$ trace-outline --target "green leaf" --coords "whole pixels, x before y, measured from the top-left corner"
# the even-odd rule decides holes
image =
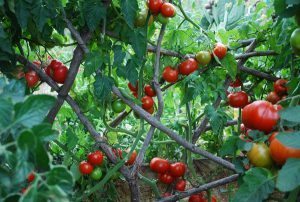
[[[295,149],[300,149],[300,131],[296,131],[298,132],[288,132],[284,133],[280,132],[276,137],[281,143],[288,147],[297,148]]]
[[[82,11],[83,15],[88,26],[91,31],[93,31],[99,26],[100,22],[106,15],[106,9],[104,5],[103,6],[102,1],[96,0],[85,0],[84,2],[83,0]]]
[[[272,193],[274,190],[275,185],[274,178],[271,172],[266,169],[262,168],[253,168],[248,171],[247,171],[245,176],[243,178],[243,182],[235,195],[233,199],[233,202],[246,202],[263,201],[263,200],[268,198],[268,195]]]
[[[46,115],[50,109],[54,105],[55,99],[54,97],[47,95],[32,95],[22,104],[20,108],[16,109],[15,122],[15,123],[19,123],[26,127],[32,127],[41,123],[42,123]]]
[[[58,132],[52,129],[52,125],[49,123],[43,123],[33,127],[32,130],[38,139],[43,142],[47,142],[55,140],[57,138]]]
[[[289,121],[291,122],[300,123],[300,106],[295,106],[297,107],[290,107],[279,111],[280,117],[283,120]]]
[[[113,65],[116,66],[114,67],[122,65],[125,57],[126,55],[126,53],[122,50],[122,46],[118,45],[117,45],[113,47],[114,57],[114,61]]]
[[[228,73],[232,79],[232,80],[236,80],[235,79],[237,72],[237,63],[233,55],[229,53],[227,53],[227,54],[221,61],[222,66],[228,71]]]
[[[0,131],[2,131],[8,126],[9,126],[12,121],[13,115],[13,103],[12,105],[11,101],[5,100],[1,98],[0,99]]]
[[[31,10],[31,14],[33,15],[33,19],[35,22],[39,31],[42,32],[47,21],[52,17],[49,7],[45,7],[47,6],[43,5],[43,2],[39,1],[36,1],[34,6],[33,6]]]
[[[15,0],[15,13],[19,23],[22,28],[26,28],[28,23],[29,18],[31,17],[30,10],[30,4],[25,0]]]
[[[130,34],[129,36],[129,40],[135,52],[138,57],[139,58],[143,58],[146,52],[147,43],[147,39],[145,29],[144,32],[141,32],[137,30],[133,30]]]
[[[3,6],[4,4],[4,0],[0,0],[0,6]]]
[[[67,146],[69,150],[70,150],[74,149],[78,142],[78,138],[76,134],[75,134],[71,128],[68,128],[67,133]]]
[[[300,4],[300,1],[298,0],[285,0],[287,5],[288,4],[296,5]]]
[[[20,202],[37,202],[41,201],[41,198],[40,198],[38,193],[37,186],[30,186],[29,191],[28,189],[24,195],[23,194],[20,200]]]
[[[102,53],[99,51],[96,51],[88,53],[85,63],[84,74],[83,72],[84,77],[87,77],[94,73],[97,69],[101,67],[104,61],[104,59]]]
[[[229,155],[233,155],[235,154],[237,149],[236,144],[239,139],[239,137],[235,136],[230,136],[224,143],[222,146],[221,150],[220,151],[220,155],[223,156]]]
[[[36,165],[39,169],[43,171],[47,171],[50,170],[50,159],[46,149],[43,143],[39,140],[37,140],[37,144],[36,148],[34,152],[35,156],[35,161]]]
[[[57,166],[53,168],[52,168],[50,172],[47,175],[47,184],[51,186],[52,185],[58,185],[65,189],[62,190],[68,190],[68,191],[72,190],[72,187],[74,183],[74,180],[71,172],[67,170],[67,168],[63,166]]]
[[[6,197],[3,202],[14,202],[19,201],[19,200],[21,196],[19,194],[13,193],[15,194],[11,194]]]
[[[70,172],[71,171],[75,181],[76,181],[81,178],[82,174],[80,172],[78,168],[79,164],[74,162],[71,166],[70,168]]]
[[[120,0],[121,10],[123,14],[128,25],[132,28],[133,28],[137,12],[138,8],[138,4],[137,0]]]
[[[287,5],[286,5],[285,1],[281,0],[274,0],[274,4],[275,12],[277,15],[282,13],[282,11],[283,13],[285,9]]]
[[[291,191],[299,186],[300,186],[300,159],[296,159],[290,158],[292,159],[288,159],[287,161],[279,172],[276,184],[276,186],[280,191],[285,192]]]
[[[20,80],[10,80],[9,83],[4,82],[3,84],[0,84],[0,91],[3,91],[0,93],[0,97],[4,99],[4,98],[7,99],[9,98],[12,99],[13,103],[15,103],[20,102],[24,100],[25,92],[25,87],[24,83]]]
[[[138,72],[137,68],[138,64],[136,63],[135,59],[130,59],[129,61],[128,59],[126,66],[118,66],[117,70],[117,74],[119,77],[123,77],[124,79],[128,79],[131,83],[135,83],[137,81],[138,77]]]
[[[17,141],[18,143],[19,148],[22,150],[31,150],[35,148],[36,146],[36,144],[37,140],[35,136],[31,131],[27,130],[25,131],[23,131],[19,136]]]
[[[6,32],[4,31],[3,26],[4,25],[0,24],[0,49],[6,53],[12,54],[13,53],[11,41]]]
[[[98,75],[97,75],[95,79],[96,79],[94,83],[94,91],[96,98],[100,101],[104,101],[110,99],[111,95],[112,86],[114,85],[114,80],[111,78],[106,76]]]

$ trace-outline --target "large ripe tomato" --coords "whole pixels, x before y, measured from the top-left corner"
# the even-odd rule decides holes
[[[155,172],[160,173],[167,173],[165,172],[169,171],[170,165],[168,161],[164,159],[158,158],[160,157],[157,157],[153,158],[150,162],[150,169]]]
[[[157,14],[160,12],[160,11],[163,4],[163,0],[148,0],[148,4],[149,10],[152,12],[150,13]]]
[[[230,86],[235,88],[238,87],[242,86],[243,83],[242,82],[239,78],[236,78],[236,80],[230,83]]]
[[[97,167],[99,168],[96,168],[92,171],[91,176],[92,179],[96,180],[100,180],[102,176],[102,172],[101,168]]]
[[[276,137],[277,134],[275,134],[275,136],[270,145],[270,153],[272,158],[277,164],[282,165],[285,163],[288,158],[300,158],[300,149],[296,149],[294,148],[288,147],[281,143]]]
[[[242,111],[242,122],[246,127],[250,129],[264,131],[262,132],[268,133],[272,131],[274,129],[279,118],[277,107],[275,107],[269,102],[259,100],[261,101],[256,101],[244,107]]]
[[[169,3],[163,3],[163,5],[161,7],[161,14],[165,17],[174,17],[176,14],[176,10],[173,4]]]
[[[272,104],[276,104],[281,98],[276,94],[278,93],[271,91],[273,92],[271,92],[267,95],[266,100],[272,103]]]
[[[137,152],[134,150],[131,155],[127,162],[124,164],[129,166],[132,165],[133,165],[135,161],[137,156]],[[129,153],[130,150],[129,147],[126,151],[126,153]]]
[[[227,48],[224,44],[220,43],[217,43],[215,46],[215,47],[213,51],[216,56],[220,59],[222,59],[226,56],[227,52]]]
[[[294,30],[291,36],[290,41],[291,46],[296,54],[299,55],[300,47],[300,28],[298,28]]]
[[[89,152],[87,159],[88,157],[88,162],[93,165],[97,165],[100,166],[103,162],[104,156],[102,152],[98,150],[97,151],[90,153]]]
[[[177,69],[173,69],[171,66],[167,66],[167,68],[166,66],[162,74],[163,79],[168,82],[173,83],[177,81],[178,79],[178,75],[179,73]]]
[[[85,161],[82,161],[79,166],[79,170],[82,174],[86,175],[91,174],[94,168],[93,167],[91,164]]]
[[[162,173],[164,174],[159,173],[158,176],[159,179],[162,183],[167,184],[171,184],[175,179],[174,177],[167,172],[168,173]]]
[[[153,99],[151,99],[153,98],[149,96],[145,96],[141,99],[142,103],[142,108],[146,110],[151,109],[153,107],[154,103]]]
[[[30,88],[32,88],[36,86],[40,79],[38,75],[35,71],[31,70],[25,74],[25,78],[27,83],[27,86]]]
[[[198,194],[193,194],[195,195],[191,195],[189,198],[189,202],[207,202],[207,201],[203,196]]]
[[[186,180],[181,180],[183,179],[180,180],[176,183],[175,188],[177,191],[185,191],[186,185]]]
[[[27,177],[27,181],[30,183],[34,181],[35,177],[35,176],[34,172],[31,172]]]
[[[129,89],[133,92],[137,92],[138,90],[138,83],[137,81],[135,86],[133,85],[129,82],[128,85]]]
[[[272,166],[272,159],[270,153],[270,151],[267,145],[263,143],[253,143],[253,145],[251,149],[247,154],[247,156],[251,164],[257,167],[263,167],[268,168]]]
[[[152,97],[156,96],[156,92],[155,91],[152,87],[153,86],[147,85],[145,85],[144,90],[146,95],[147,95],[151,97]]]
[[[125,104],[122,100],[118,99],[114,101],[113,101],[112,105],[112,109],[115,113],[119,113],[125,110],[126,109],[126,105]]]
[[[193,72],[198,69],[198,65],[197,61],[193,58],[190,58],[182,62],[179,66],[179,73],[183,75],[188,75],[192,73]]]
[[[197,61],[200,65],[204,66],[210,63],[211,59],[211,53],[207,51],[201,51],[197,53],[195,57]]]
[[[186,170],[186,165],[184,163],[180,162],[177,162],[170,165],[170,172],[172,176],[176,177],[180,177],[184,175]]]
[[[273,84],[274,90],[279,96],[284,95],[286,94],[288,89],[287,88],[286,86],[287,80],[283,79],[278,79],[275,83],[274,81],[274,86]]]
[[[57,83],[64,84],[65,81],[67,77],[68,73],[68,68],[65,66],[63,65],[58,68],[56,69],[53,69],[53,80],[57,82]]]
[[[243,91],[238,91],[240,92],[231,93],[227,96],[228,100],[230,106],[236,108],[242,108],[246,106],[249,103],[248,98],[248,94]]]

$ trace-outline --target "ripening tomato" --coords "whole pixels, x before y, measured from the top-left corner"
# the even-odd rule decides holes
[[[276,106],[275,108],[270,102],[259,100],[245,106],[242,111],[242,122],[246,127],[250,129],[264,131],[262,132],[268,133],[272,131],[276,125],[279,118],[278,110]]]
[[[82,174],[87,175],[91,173],[92,173],[93,169],[94,169],[92,165],[89,163],[85,161],[82,161],[79,166],[79,170]]]
[[[186,180],[181,180],[183,179],[180,180],[176,183],[175,188],[177,191],[185,191],[186,185]]]
[[[270,151],[267,145],[263,143],[253,143],[253,145],[250,151],[248,151],[247,156],[251,164],[257,167],[262,167],[267,168],[271,167],[273,163],[270,153]]]
[[[215,47],[213,51],[216,56],[220,59],[222,59],[226,56],[227,52],[227,48],[224,44],[220,43],[217,43],[215,46]]]
[[[138,98],[138,92],[134,91],[132,91],[132,95],[136,98]]]
[[[212,59],[211,57],[211,53],[207,51],[201,51],[197,53],[195,57],[197,61],[199,64],[204,66],[210,63],[211,59]]]
[[[97,165],[100,166],[103,162],[104,156],[102,152],[98,150],[97,151],[90,153],[89,152],[87,159],[88,157],[88,162],[93,165]]]
[[[216,196],[212,196],[211,198],[211,202],[217,202],[217,200]]]
[[[164,72],[163,70],[162,76],[164,80],[171,83],[175,83],[178,79],[178,75],[179,73],[177,69],[173,69],[171,66],[167,66],[166,68],[165,66]]]
[[[274,83],[273,88],[274,86],[274,91],[280,96],[287,94],[287,90],[288,90],[286,86],[287,80],[281,79],[279,79],[275,82]]]
[[[159,179],[162,183],[167,184],[171,184],[175,179],[174,177],[167,172],[168,173],[162,173],[164,174],[159,173],[158,176]]]
[[[269,143],[271,143],[275,138],[275,137],[278,133],[278,131],[276,131],[272,133],[271,134],[268,139]]]
[[[243,108],[247,105],[249,101],[248,102],[248,97],[247,93],[246,93],[243,91],[238,91],[240,92],[231,93],[227,96],[229,103],[230,106],[236,108]]]
[[[148,109],[152,108],[154,104],[154,102],[152,98],[153,97],[147,96],[145,96],[141,99],[142,103],[142,108],[147,110]]]
[[[64,84],[65,81],[67,77],[68,73],[68,68],[65,66],[63,65],[58,68],[53,70],[53,80],[57,82],[57,83]]]
[[[139,12],[136,17],[134,24],[137,27],[141,27],[145,26],[147,18],[148,12],[147,10],[142,10],[144,11]],[[154,19],[153,20],[153,16],[151,15],[148,22],[148,25],[151,25],[152,24]]]
[[[157,157],[153,158],[150,162],[150,169],[155,172],[160,173],[165,173],[169,170],[170,166],[169,162],[167,160]]]
[[[122,100],[119,99],[115,100],[112,104],[112,109],[115,113],[119,113],[125,110],[126,109],[126,105],[125,104]]]
[[[34,172],[32,172],[27,176],[27,180],[29,183],[34,181],[35,177],[35,176]]]
[[[148,4],[149,10],[152,12],[150,13],[157,14],[160,12],[160,11],[163,4],[163,0],[148,0]]]
[[[186,165],[184,163],[180,162],[177,162],[170,165],[170,172],[172,176],[176,177],[180,177],[184,175],[186,170]]]
[[[230,86],[235,88],[239,87],[243,85],[242,81],[238,78],[236,78],[236,80],[230,83]]]
[[[192,73],[193,72],[198,69],[198,65],[197,61],[193,58],[190,58],[182,62],[179,66],[179,73],[183,75],[188,75]]]
[[[154,112],[154,107],[153,105],[150,109],[144,110],[146,111],[150,114],[153,114]]]
[[[272,104],[276,104],[281,98],[276,94],[278,93],[271,91],[273,92],[271,92],[267,95],[266,100],[272,103]]]
[[[102,172],[101,168],[98,167],[94,169],[91,174],[91,178],[95,180],[100,180],[102,176]]]
[[[133,165],[135,161],[137,156],[137,152],[134,150],[131,155],[127,162],[124,164],[129,166],[132,165]],[[126,151],[126,153],[129,153],[130,151],[129,147]]]
[[[155,91],[152,87],[153,86],[147,85],[145,85],[144,90],[146,95],[152,97],[156,96],[156,92]]]
[[[279,141],[276,137],[277,134],[275,134],[275,136],[270,145],[270,153],[272,158],[277,164],[282,165],[285,163],[288,158],[300,158],[300,149],[293,148],[285,146],[284,144]]]
[[[189,202],[207,202],[207,201],[203,196],[198,194],[193,194],[195,195],[191,195],[189,198]]]
[[[30,88],[32,88],[36,86],[40,79],[38,75],[35,71],[31,70],[25,74],[25,78],[27,83],[27,86]]]
[[[165,17],[174,17],[176,14],[176,10],[173,4],[169,3],[165,2],[167,3],[163,3],[163,5],[161,7],[161,14]]]
[[[138,90],[138,83],[137,81],[135,86],[133,85],[129,82],[128,85],[129,89],[134,92],[137,92]]]

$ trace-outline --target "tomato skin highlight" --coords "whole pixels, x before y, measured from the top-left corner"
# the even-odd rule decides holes
[[[163,5],[161,7],[161,14],[165,17],[174,17],[176,14],[176,10],[173,4],[169,3],[165,2],[167,3],[163,3]]]
[[[31,70],[25,74],[25,77],[27,84],[28,87],[31,88],[35,87],[38,83],[40,79],[38,75],[35,71]]]
[[[157,157],[153,158],[150,162],[150,169],[155,172],[160,173],[167,173],[165,172],[169,171],[170,165],[168,161],[164,159]]]
[[[180,180],[176,183],[175,188],[177,191],[185,191],[186,185],[186,180]]]
[[[154,103],[153,99],[151,99],[153,98],[149,96],[145,96],[141,99],[142,103],[142,108],[146,110],[151,109],[153,107]]]
[[[273,91],[271,92],[267,95],[266,100],[272,103],[272,104],[276,104],[277,102],[281,100],[281,99],[277,94],[277,93]]]
[[[253,145],[251,149],[247,154],[247,156],[251,164],[257,167],[271,168],[269,167],[271,167],[273,163],[270,153],[270,151],[267,145],[263,143],[253,143]]]
[[[245,91],[241,91],[239,92],[231,93],[227,96],[229,103],[230,106],[236,108],[244,108],[248,103],[248,97],[247,93],[243,92]]]
[[[283,79],[277,79],[279,80],[275,81],[273,85],[274,89],[274,90],[277,94],[277,95],[281,96],[287,94],[287,90],[288,90],[286,86],[287,80]]]
[[[179,72],[177,69],[172,69],[172,67],[171,66],[167,66],[166,68],[165,66],[164,72],[163,70],[162,76],[164,80],[170,83],[174,83],[178,80],[178,76]]]
[[[180,177],[184,175],[186,170],[186,165],[184,163],[180,162],[177,162],[170,165],[170,172],[172,176],[176,177]]]
[[[152,97],[156,96],[156,93],[154,89],[148,84],[149,85],[145,85],[144,90],[145,94],[148,96]]]
[[[220,43],[217,43],[215,46],[214,51],[213,49],[214,55],[215,55],[220,59],[222,59],[226,56],[227,52],[227,48],[224,44]]]
[[[97,166],[95,165],[100,166],[103,162],[104,156],[102,152],[98,150],[97,151],[90,153],[89,152],[87,159],[88,157],[88,163],[93,164],[91,165]]]
[[[183,75],[188,75],[192,73],[193,72],[198,69],[198,64],[196,60],[192,58],[190,58],[182,62],[179,66],[179,73]]]
[[[83,175],[87,175],[91,174],[94,168],[93,167],[91,164],[85,161],[82,161],[79,166],[79,170]]]

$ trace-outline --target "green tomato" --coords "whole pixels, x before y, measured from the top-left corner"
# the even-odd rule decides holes
[[[157,20],[162,24],[167,24],[169,22],[169,18],[165,17],[160,13],[157,17]]]
[[[295,19],[296,23],[300,26],[300,10],[298,10],[296,16],[295,14]]]
[[[269,168],[271,167],[273,163],[270,153],[270,151],[267,145],[263,143],[253,143],[253,145],[251,149],[247,154],[247,156],[251,164],[257,167],[262,167]]]
[[[294,30],[291,36],[290,41],[291,46],[296,54],[298,54],[300,51],[300,28],[298,28]]]
[[[119,113],[125,110],[126,106],[124,102],[119,99],[117,100],[115,100],[112,104],[112,109],[115,113]]]
[[[196,59],[199,64],[204,66],[210,63],[211,59],[211,53],[207,51],[201,51],[196,54]]]
[[[136,17],[135,22],[136,23],[134,23],[136,27],[141,27],[145,25],[147,19],[148,11],[146,10],[142,10],[144,11],[139,12]],[[151,15],[149,19],[148,25],[151,25],[153,22],[153,16]]]
[[[100,180],[102,176],[102,172],[101,168],[98,167],[94,169],[91,174],[91,178],[95,180]]]

